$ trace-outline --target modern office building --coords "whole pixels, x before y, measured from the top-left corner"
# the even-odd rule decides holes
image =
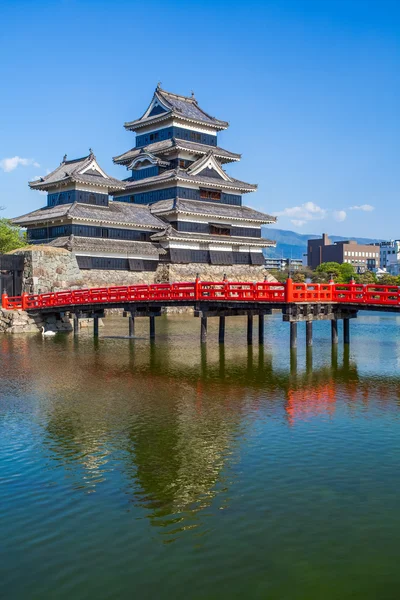
[[[378,247],[380,252],[380,263],[379,265],[381,269],[385,269],[389,273],[395,275],[400,275],[400,240],[391,240],[389,241],[385,241],[380,243]]]
[[[285,258],[265,257],[265,265],[268,270],[276,270],[280,271],[291,270],[297,270],[303,267],[303,263],[302,259]]]
[[[379,266],[380,256],[379,247],[373,244],[359,244],[355,241],[349,240],[332,243],[327,234],[323,233],[322,238],[308,240],[307,260],[308,266],[314,269],[322,263],[327,262],[347,263],[352,264],[356,271],[361,273],[367,270],[372,270]]]

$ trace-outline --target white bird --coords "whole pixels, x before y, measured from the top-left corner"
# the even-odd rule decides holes
[[[46,328],[42,327],[42,336],[45,337],[51,337],[56,335],[56,333],[52,331],[45,331],[45,329]]]

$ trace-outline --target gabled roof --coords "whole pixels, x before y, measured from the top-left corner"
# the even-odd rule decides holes
[[[219,177],[225,181],[231,181],[231,179],[225,172],[221,167],[214,154],[213,150],[210,150],[206,155],[200,158],[191,165],[189,167],[186,171],[188,174],[193,176],[198,175],[205,174],[209,175],[211,171],[213,176]]]
[[[62,218],[64,220],[84,221],[102,224],[121,225],[131,225],[135,227],[144,227],[152,229],[161,229],[165,228],[165,223],[152,214],[147,205],[132,204],[121,202],[111,202],[108,207],[101,207],[93,205],[75,203],[62,205],[49,208],[45,207],[12,220],[15,225],[27,226],[52,221],[56,221]]]
[[[236,206],[212,202],[206,202],[175,198],[177,199],[162,200],[151,205],[150,209],[153,214],[165,217],[170,214],[177,214],[206,216],[212,218],[220,217],[229,220],[235,220],[246,221],[263,224],[272,223],[276,223],[276,217],[260,212],[250,207],[244,206]]]
[[[92,151],[91,150],[89,155],[82,158],[71,160],[67,160],[65,155],[60,165],[52,172],[34,181],[29,182],[30,189],[37,189],[45,191],[55,188],[61,184],[74,183],[88,184],[105,188],[110,192],[124,189],[125,183],[109,176],[101,169]]]
[[[150,186],[152,187],[157,184],[184,182],[194,183],[202,187],[207,187],[219,190],[227,189],[245,193],[257,190],[257,185],[246,183],[230,177],[228,181],[212,177],[200,175],[191,175],[185,169],[179,169],[169,170],[156,176],[150,177],[136,181],[126,181],[126,186],[125,190],[128,192],[144,189]]]
[[[152,99],[147,109],[140,119],[124,123],[124,127],[129,130],[135,131],[150,124],[166,120],[174,117],[178,119],[197,124],[209,126],[217,130],[227,129],[229,123],[214,118],[200,108],[193,94],[189,97],[183,96],[166,91],[157,86]]]
[[[176,138],[155,142],[142,148],[133,148],[122,154],[113,158],[114,163],[119,164],[126,165],[143,151],[151,153],[155,155],[166,155],[177,150],[181,150],[191,153],[195,156],[202,156],[206,154],[210,151],[210,145],[187,141]],[[238,161],[242,158],[240,154],[230,152],[217,146],[212,147],[215,157],[222,163]]]
[[[170,166],[169,161],[162,160],[162,159],[151,153],[142,149],[142,150],[132,161],[127,168],[130,169],[134,169],[138,165],[145,162],[149,162],[153,165],[164,167]]]
[[[209,234],[193,233],[179,232],[170,225],[160,232],[151,235],[152,241],[163,241],[200,242],[214,242],[225,245],[261,247],[262,248],[276,246],[276,242],[268,239],[261,238],[215,235]]]

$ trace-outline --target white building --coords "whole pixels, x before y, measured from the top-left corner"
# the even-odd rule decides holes
[[[387,272],[393,275],[400,275],[400,240],[389,240],[391,241],[380,242],[380,269],[386,269]]]

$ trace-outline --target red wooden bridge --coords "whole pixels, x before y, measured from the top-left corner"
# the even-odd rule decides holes
[[[23,310],[44,315],[51,313],[62,314],[69,313],[74,319],[76,333],[78,318],[85,317],[94,318],[94,334],[98,336],[98,318],[104,315],[104,310],[108,308],[123,308],[130,316],[130,334],[133,335],[133,321],[135,316],[150,316],[150,336],[154,337],[154,317],[160,315],[162,309],[172,306],[190,306],[194,308],[195,316],[202,317],[201,338],[205,342],[208,317],[218,316],[220,320],[220,342],[224,340],[225,316],[248,315],[248,343],[252,342],[252,320],[254,315],[259,315],[259,340],[262,344],[264,326],[263,317],[274,309],[282,310],[284,320],[291,323],[291,347],[297,347],[297,322],[306,321],[306,345],[312,345],[312,324],[314,320],[330,320],[332,324],[332,342],[337,344],[337,320],[344,319],[344,342],[349,342],[349,319],[356,317],[358,310],[371,310],[400,311],[400,287],[373,284],[365,285],[355,283],[343,284],[328,283],[320,284],[295,283],[289,278],[285,284],[266,282],[234,282],[228,281],[208,282],[197,279],[193,282],[167,283],[145,285],[119,286],[70,290],[40,294],[24,294],[14,297],[2,295],[2,308],[6,310]]]

